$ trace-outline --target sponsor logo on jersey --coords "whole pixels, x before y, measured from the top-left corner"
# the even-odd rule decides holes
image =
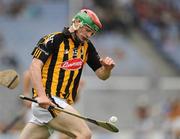
[[[75,59],[71,59],[66,61],[61,64],[61,68],[65,69],[66,70],[77,70],[81,68],[83,64],[83,60],[80,58],[73,58]]]

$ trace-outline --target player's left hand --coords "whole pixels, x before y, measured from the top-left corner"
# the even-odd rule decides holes
[[[107,57],[103,59],[100,59],[100,64],[101,62],[102,66],[105,66],[103,67],[107,70],[112,70],[114,68],[115,64],[115,63],[112,58],[108,57]]]

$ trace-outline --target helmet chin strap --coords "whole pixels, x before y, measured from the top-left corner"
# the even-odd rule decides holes
[[[82,42],[76,34],[75,31],[72,35],[74,36],[74,40],[79,43],[83,43]]]
[[[76,32],[79,28],[83,26],[82,22],[76,23],[76,26],[75,23],[75,18],[74,20],[73,18],[72,23],[70,27],[70,30],[69,30],[71,33],[75,41],[81,43],[82,42],[76,34]]]

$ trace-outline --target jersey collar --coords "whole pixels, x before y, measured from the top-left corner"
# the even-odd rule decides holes
[[[81,42],[78,38],[77,39],[75,35],[75,37],[72,36],[76,34],[72,33],[70,33],[68,29],[70,29],[68,27],[64,27],[63,32],[63,33],[67,38],[71,38],[75,44],[80,45],[80,44],[83,45],[85,43]],[[75,39],[74,40],[74,38],[75,38]]]

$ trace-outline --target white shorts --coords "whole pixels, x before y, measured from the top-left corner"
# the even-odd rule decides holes
[[[32,123],[39,125],[43,125],[47,123],[51,120],[53,119],[53,117],[49,110],[43,108],[39,106],[39,104],[33,102],[31,107],[32,111],[32,117],[30,121]],[[55,103],[59,105],[60,107],[65,108],[66,108],[66,106],[70,105],[66,103],[65,100],[61,99],[62,98],[54,97],[55,96],[51,97],[54,99]]]

